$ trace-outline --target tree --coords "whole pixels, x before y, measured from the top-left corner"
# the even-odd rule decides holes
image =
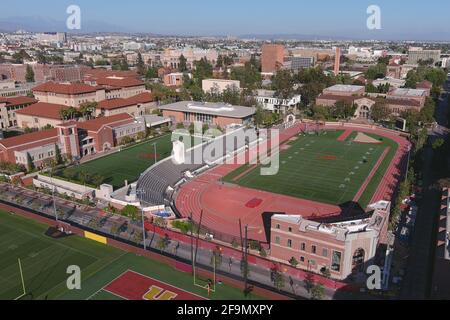
[[[33,69],[30,65],[27,64],[26,69],[26,74],[25,76],[26,82],[35,82],[35,75]]]
[[[80,171],[82,172],[79,172],[78,176],[80,181],[82,185],[87,186],[85,185],[89,182],[90,176],[90,174],[89,173],[85,171]]]
[[[134,221],[138,220],[139,210],[136,206],[128,205],[121,210],[121,215],[128,217]]]
[[[348,119],[354,116],[356,110],[356,106],[354,104],[341,100],[342,101],[337,101],[334,107],[332,112],[334,117],[340,119]]]
[[[284,99],[289,99],[291,95],[293,92],[293,88],[294,80],[290,71],[288,70],[281,70],[276,73],[272,80],[272,86],[278,96]]]
[[[377,65],[369,67],[365,75],[367,79],[371,80],[375,80],[380,78],[384,78],[386,74],[387,70],[387,65],[383,63],[378,63]]]
[[[325,295],[325,290],[323,286],[324,285],[317,284],[316,286],[315,284],[311,290],[311,299],[314,300],[323,300]]]
[[[437,139],[437,140],[433,142],[432,146],[433,150],[437,150],[442,147],[445,143],[445,140],[441,138]]]
[[[29,172],[31,172],[35,170],[35,166],[32,158],[30,154],[30,153],[27,152],[26,158],[27,162],[27,168]]]
[[[93,115],[97,107],[97,102],[86,102],[82,104],[81,104],[78,111],[83,117],[84,119],[89,120]]]
[[[188,70],[187,67],[187,60],[184,56],[183,53],[179,58],[179,68],[178,68],[180,72],[184,72]]]
[[[195,70],[193,75],[197,85],[200,85],[204,79],[211,78],[213,73],[213,69],[212,65],[208,62],[206,58],[204,57],[199,60],[194,62],[195,66]]]
[[[155,68],[152,67],[148,68],[146,73],[145,76],[145,77],[147,80],[152,79],[158,78],[158,70]]]
[[[295,258],[296,257],[292,257],[289,262],[291,266],[293,266],[295,268],[297,267],[299,263],[298,262]]]
[[[377,101],[371,109],[371,118],[376,122],[382,121],[387,119],[391,113],[389,109],[386,107],[386,103],[385,102]]]
[[[99,187],[102,185],[105,180],[105,179],[102,175],[98,174],[94,174],[91,178],[91,182],[94,186]]]
[[[160,250],[161,252],[161,253],[165,250],[166,250],[170,243],[170,239],[168,235],[167,234],[163,237],[160,237],[158,241],[157,240],[156,248]]]
[[[280,291],[285,285],[285,280],[282,274],[278,269],[279,268],[272,268],[271,271],[271,280],[275,287]]]
[[[237,67],[232,69],[231,74],[231,80],[239,80],[242,87],[248,90],[246,91],[249,92],[261,87],[262,78],[260,73],[258,69],[255,64],[251,62],[247,62],[244,67]]]
[[[137,61],[136,65],[138,74],[142,76],[146,74],[146,69],[145,64],[142,57],[141,53],[139,52],[138,54]]]
[[[78,174],[76,170],[72,168],[65,168],[62,173],[63,177],[64,177],[72,181],[76,179]]]

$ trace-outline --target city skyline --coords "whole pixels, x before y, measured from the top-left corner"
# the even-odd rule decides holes
[[[60,1],[56,4],[48,0],[37,3],[33,1],[9,2],[0,13],[0,30],[12,31],[16,28],[32,29],[26,31],[69,31],[64,24],[68,16],[66,10],[69,5],[75,4],[81,8],[82,18],[82,29],[78,32],[108,32],[147,33],[163,35],[198,36],[253,36],[257,35],[289,37],[301,39],[328,38],[380,40],[450,40],[450,26],[446,25],[446,13],[450,8],[450,3],[436,2],[440,9],[436,10],[437,6],[415,1],[406,3],[381,0],[376,2],[352,0],[346,1],[346,5],[327,0],[326,3],[308,3],[301,1],[294,2],[283,0],[275,3],[270,1],[247,1],[243,3],[233,0],[228,1],[226,5],[213,1],[200,0],[192,3],[185,1],[175,0],[170,3],[153,2],[134,0],[132,6],[125,6],[118,2],[113,3],[101,1],[91,2],[80,0],[75,3],[71,1]],[[371,5],[378,5],[381,10],[381,30],[368,30],[367,25],[367,8]],[[417,23],[426,20],[426,24]]]

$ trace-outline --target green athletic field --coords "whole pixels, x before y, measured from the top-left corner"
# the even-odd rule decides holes
[[[57,240],[48,237],[44,234],[48,227],[38,223],[24,218],[0,211],[0,300],[10,300],[19,297],[23,291],[18,262],[21,258],[26,294],[22,299],[60,299],[64,300],[81,299],[97,299],[104,300],[117,299],[117,297],[101,290],[107,284],[127,270],[132,270],[196,294],[207,297],[207,293],[204,289],[194,286],[191,274],[179,272],[164,264],[110,247],[81,237],[73,236]],[[81,268],[82,276],[82,290],[69,291],[66,286],[67,277],[66,270],[69,265],[77,265]],[[211,295],[210,299],[228,300],[233,299],[245,299],[241,290],[225,285],[219,285],[216,293]],[[259,297],[253,296],[248,299],[255,299]]]
[[[359,202],[360,206],[364,208],[368,205],[371,198],[396,152],[397,144],[393,141],[372,135],[375,139],[382,140],[382,144],[361,144],[352,142],[357,133],[352,133],[344,142],[337,141],[338,137],[342,135],[344,131],[325,131],[319,135],[299,135],[297,140],[288,142],[290,149],[280,152],[280,168],[278,174],[274,176],[260,176],[260,169],[256,168],[246,173],[252,167],[248,165],[239,168],[224,178],[226,182],[238,184],[242,186],[335,205],[341,205],[352,201],[358,191],[387,147],[391,148],[374,177],[367,187]]]
[[[126,179],[129,183],[134,182],[138,179],[140,174],[150,167],[155,162],[154,155],[154,148],[153,143],[156,143],[156,152],[158,161],[170,156],[172,151],[171,135],[170,134],[128,148],[108,156],[95,160],[86,163],[76,167],[77,172],[83,171],[92,174],[98,174],[106,178],[104,183],[111,184],[115,189],[125,186],[124,182]],[[61,175],[62,172],[58,172],[57,175]]]

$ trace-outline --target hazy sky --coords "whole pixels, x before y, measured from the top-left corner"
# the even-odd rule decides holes
[[[71,4],[80,5],[82,12],[82,19],[98,21],[126,28],[129,31],[138,31],[165,34],[204,35],[280,34],[294,34],[344,36],[363,36],[376,38],[379,34],[412,35],[427,35],[439,33],[450,35],[450,1],[446,0],[285,0],[131,0],[124,1],[113,0],[1,0],[0,19],[12,17],[37,16],[62,21],[66,20],[66,7]],[[380,6],[382,14],[382,31],[369,31],[366,26],[367,14],[367,7],[373,4]]]

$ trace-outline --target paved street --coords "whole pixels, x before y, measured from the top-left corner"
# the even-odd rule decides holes
[[[434,253],[433,249],[435,228],[435,220],[440,208],[440,190],[434,187],[435,181],[432,162],[433,158],[433,151],[431,147],[427,147],[424,153],[423,178],[423,188],[424,192],[422,201],[419,205],[419,209],[414,232],[413,231],[408,263],[407,272],[402,286],[401,297],[405,299],[424,299],[429,297],[432,272],[432,262],[434,258]],[[431,141],[440,137],[444,132],[446,124],[446,118],[448,107],[448,95],[444,92],[436,111],[437,130],[430,134]],[[445,89],[449,90],[449,81],[445,85]]]

